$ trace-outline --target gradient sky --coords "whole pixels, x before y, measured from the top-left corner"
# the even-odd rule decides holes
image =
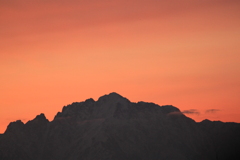
[[[100,96],[112,92],[116,92],[134,102],[143,101],[156,103],[160,105],[170,104],[176,106],[188,116],[197,121],[205,119],[226,121],[240,122],[240,0],[234,0],[107,0],[23,0],[0,0],[0,133],[4,132],[9,122],[19,119],[26,122],[43,112],[50,121],[62,107],[73,102],[79,102],[91,97],[97,100]]]

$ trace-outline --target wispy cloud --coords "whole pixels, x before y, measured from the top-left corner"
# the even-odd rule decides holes
[[[200,113],[198,110],[194,109],[188,109],[190,110],[186,110],[182,111],[182,113],[187,114],[194,114],[199,115]]]
[[[209,109],[204,112],[206,113],[215,113],[221,110],[217,109]]]

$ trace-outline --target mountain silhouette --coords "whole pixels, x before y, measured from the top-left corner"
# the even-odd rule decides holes
[[[92,99],[88,99],[83,102],[75,102],[70,105],[63,107],[62,112],[58,112],[52,121],[48,121],[44,114],[37,115],[33,120],[29,121],[25,124],[19,120],[10,123],[7,128],[4,134],[0,134],[0,159],[3,160],[240,160],[240,124],[236,123],[225,123],[218,121],[213,121],[205,120],[198,123],[186,116],[177,108],[170,105],[162,106],[152,103],[140,102],[134,103],[116,93],[111,93],[101,97],[96,101]]]

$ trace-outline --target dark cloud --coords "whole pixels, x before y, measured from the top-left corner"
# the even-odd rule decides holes
[[[221,110],[217,109],[209,109],[204,112],[206,113],[215,113]]]
[[[195,114],[199,115],[200,113],[198,110],[194,109],[188,109],[190,110],[185,110],[181,112],[184,114]]]

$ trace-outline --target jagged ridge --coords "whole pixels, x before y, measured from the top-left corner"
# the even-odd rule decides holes
[[[133,103],[115,92],[101,97],[96,101],[90,98],[83,102],[76,102],[62,108],[62,112],[57,113],[53,121],[49,122],[43,113],[25,124],[20,121],[11,122],[4,134],[0,136],[0,159],[22,159],[26,160],[31,159],[60,159],[67,159],[71,160],[79,159],[86,160],[97,159],[112,160],[157,159],[209,159],[213,160],[218,159],[230,159],[234,157],[239,157],[240,141],[238,137],[240,134],[240,125],[236,123],[228,123],[205,121],[198,123],[182,114],[178,108],[170,105],[164,106],[160,106],[156,104],[143,102]],[[221,129],[227,129],[227,131]]]

